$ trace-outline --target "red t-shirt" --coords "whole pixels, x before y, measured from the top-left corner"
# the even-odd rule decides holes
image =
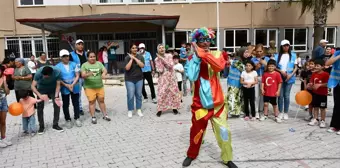
[[[312,76],[310,80],[310,83],[315,84],[321,84],[328,83],[329,77],[329,73],[328,73],[324,71],[320,72],[322,73],[316,73],[316,72],[312,74]],[[313,93],[320,95],[327,95],[328,93],[328,88],[326,87],[320,87],[316,90],[313,90]]]
[[[262,83],[264,86],[264,91],[265,91],[264,95],[270,97],[277,97],[276,94],[277,90],[278,92],[278,87],[281,82],[282,84],[282,79],[280,74],[278,72],[274,71],[273,73],[265,72],[262,77]]]

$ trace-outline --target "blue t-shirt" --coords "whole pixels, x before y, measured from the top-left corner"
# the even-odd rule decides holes
[[[151,54],[147,51],[146,50],[143,56],[144,60],[144,67],[142,69],[143,72],[151,72],[152,70],[151,64],[152,58]]]
[[[56,65],[56,66],[60,71],[61,73],[60,77],[63,82],[67,84],[72,84],[74,80],[75,76],[76,78],[76,73],[79,73],[80,71],[80,69],[78,65],[73,62],[69,62],[68,66],[66,66],[61,62]],[[75,94],[80,93],[80,85],[78,82],[74,85],[72,93],[73,92]],[[61,94],[66,95],[70,94],[70,90],[64,86],[61,86]]]
[[[263,65],[260,66],[262,67],[257,70],[256,71],[258,75],[258,76],[262,76],[264,74],[265,66]],[[256,64],[260,63],[260,59],[262,58],[258,58],[254,57],[250,60],[255,64],[256,67]],[[267,63],[270,59],[270,58],[265,56],[264,59]]]
[[[186,49],[187,48],[181,47],[180,50],[180,55],[179,53],[180,58],[187,58]]]
[[[49,66],[53,68],[53,72],[52,75],[46,78],[44,78],[41,72],[43,68],[39,68],[34,77],[34,79],[37,83],[37,88],[40,93],[43,94],[55,93],[56,87],[56,85],[57,81],[61,79],[60,76],[60,71],[58,68],[51,66]]]
[[[325,52],[325,49],[319,45],[319,46],[316,47],[313,51],[312,55],[314,59],[323,59],[323,56]]]

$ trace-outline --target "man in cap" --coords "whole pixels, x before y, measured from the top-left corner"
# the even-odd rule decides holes
[[[325,53],[325,47],[327,46],[328,42],[327,40],[323,39],[322,39],[317,47],[315,47],[312,53],[312,58],[315,59],[323,59],[323,57],[322,57]]]
[[[152,78],[155,69],[151,54],[147,51],[145,49],[145,45],[144,43],[140,43],[138,47],[139,49],[138,55],[139,53],[142,57],[143,56],[145,63],[143,69],[142,67],[143,75],[143,85],[142,92],[144,99],[143,103],[148,101],[148,97],[145,88],[145,84],[144,82],[146,79],[150,88],[152,100],[153,103],[157,103],[154,86],[153,81],[153,76]]]
[[[69,61],[69,56],[70,54],[68,50],[62,49],[64,50],[60,50],[60,54],[59,55],[61,59],[61,62],[60,62],[55,66],[60,70],[61,74],[60,78],[61,88],[61,93],[63,104],[63,110],[66,123],[66,126],[69,130],[72,126],[72,124],[70,115],[69,110],[70,98],[71,96],[74,113],[74,118],[76,125],[76,126],[81,127],[82,125],[81,121],[79,119],[79,94],[81,90],[81,86],[80,86],[78,81],[79,77],[80,68],[76,63],[72,62]]]

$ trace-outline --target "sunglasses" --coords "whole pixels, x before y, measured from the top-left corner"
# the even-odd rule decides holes
[[[212,39],[210,38],[199,38],[198,41],[200,43],[208,42],[212,42]]]

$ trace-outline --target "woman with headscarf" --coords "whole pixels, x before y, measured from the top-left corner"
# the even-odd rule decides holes
[[[30,95],[30,96],[34,97],[33,93],[31,90],[32,78],[32,74],[28,67],[27,68],[24,64],[25,62],[23,58],[16,58],[15,61],[15,65],[16,67],[12,76],[12,78],[14,81],[14,88],[17,102],[19,102],[20,98],[21,98],[19,92],[22,90],[28,90]]]
[[[247,60],[250,61],[251,57],[251,51],[250,51],[245,48],[241,48],[238,52],[238,57],[241,59],[237,60],[234,60],[231,66],[230,67],[229,74],[227,82],[228,82],[228,86],[227,91],[228,95],[226,99],[227,101],[228,107],[228,111],[230,115],[238,117],[241,113],[242,110],[243,112],[243,97],[241,87],[240,79],[242,71],[245,69],[244,64]]]
[[[167,110],[172,109],[174,114],[178,114],[178,110],[180,106],[181,96],[177,85],[177,81],[173,67],[174,65],[173,59],[173,55],[166,53],[165,52],[165,48],[163,44],[159,44],[157,47],[157,57],[155,60],[156,69],[159,74],[158,83],[158,90],[157,94],[158,99],[157,106],[157,116],[160,117],[162,113],[163,112]]]

